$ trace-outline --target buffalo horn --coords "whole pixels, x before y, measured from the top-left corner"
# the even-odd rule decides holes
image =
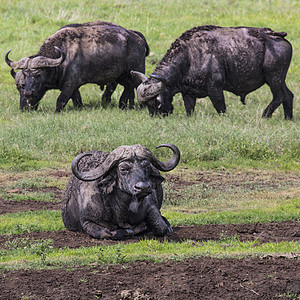
[[[92,170],[85,172],[81,172],[78,165],[81,159],[87,156],[91,156],[93,154],[90,152],[77,155],[72,162],[71,168],[74,175],[79,179],[85,181],[93,181],[98,179],[104,175],[112,168],[117,165],[120,160],[128,159],[134,155],[147,158],[151,163],[156,168],[161,171],[170,171],[176,167],[180,159],[180,151],[175,145],[171,144],[162,144],[156,147],[158,148],[163,147],[167,147],[173,151],[173,156],[170,160],[166,162],[162,162],[157,159],[150,150],[140,145],[126,146],[121,146],[117,148],[108,155],[102,164],[98,167]]]
[[[142,103],[146,102],[154,97],[155,97],[161,92],[164,87],[164,82],[163,84],[160,80],[158,83],[146,84],[143,83],[138,86],[137,91],[138,101]]]
[[[136,77],[138,79],[142,82],[144,82],[148,79],[146,75],[143,73],[136,71],[131,70],[133,71],[130,72],[132,76]]]
[[[62,64],[65,59],[65,54],[62,50],[55,46],[54,46],[60,53],[61,54],[59,58],[55,59],[42,56],[38,56],[32,59],[29,64],[29,68],[32,69],[42,68],[51,67],[56,67]]]
[[[87,172],[81,172],[80,173],[78,164],[83,157],[90,156],[93,154],[91,153],[81,153],[73,159],[71,166],[72,171],[75,176],[79,179],[85,181],[90,181],[94,180],[95,175],[98,175],[98,171],[97,174],[94,174],[94,170]]]
[[[160,161],[149,151],[151,153],[151,157],[149,157],[150,161],[154,167],[156,167],[158,170],[163,171],[165,172],[170,171],[175,168],[178,164],[180,159],[180,152],[179,150],[175,145],[171,144],[162,144],[156,147],[157,148],[166,147],[172,150],[173,151],[173,155],[171,159],[170,160],[166,162],[162,162]]]
[[[12,61],[8,58],[9,53],[13,50],[10,50],[6,53],[5,58],[5,62],[9,65],[7,66],[11,66]]]
[[[164,79],[162,76],[154,74],[149,74],[150,77],[156,79],[160,81],[165,85],[166,83],[165,77]]]
[[[27,68],[29,60],[31,60],[27,57],[25,57],[20,60],[15,62],[16,61],[11,61],[8,57],[8,56],[11,51],[11,50],[7,52],[5,56],[5,60],[8,65],[13,69],[15,70],[18,69],[23,69]]]

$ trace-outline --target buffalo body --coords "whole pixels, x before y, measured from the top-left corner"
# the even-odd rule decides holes
[[[263,112],[263,117],[271,117],[276,108],[282,103],[286,120],[293,118],[293,95],[286,85],[285,80],[292,56],[292,46],[285,38],[286,32],[275,32],[269,28],[235,27],[225,28],[207,25],[193,28],[183,33],[171,46],[149,79],[145,75],[138,72],[131,73],[143,81],[137,90],[139,101],[148,106],[150,114],[161,113],[166,115],[173,112],[172,100],[175,93],[182,93],[186,111],[189,116],[193,112],[197,98],[209,97],[214,107],[218,113],[224,113],[226,109],[223,90],[229,91],[239,96],[244,104],[246,95],[267,83],[273,95],[272,101]]]
[[[16,62],[10,60],[7,53],[5,57],[7,64],[13,69],[12,74],[15,78],[16,84],[20,94],[20,109],[31,108],[35,109],[47,90],[54,89],[62,90],[56,102],[56,112],[61,111],[71,97],[76,106],[83,106],[78,88],[87,83],[94,83],[107,88],[103,96],[105,101],[109,102],[112,93],[118,84],[124,85],[124,90],[121,96],[119,105],[122,109],[127,106],[128,101],[132,109],[134,101],[134,88],[140,83],[130,77],[130,70],[137,68],[141,71],[145,72],[145,58],[149,52],[149,47],[144,37],[140,32],[126,29],[116,24],[101,21],[79,24],[71,24],[63,27],[45,41],[36,55],[24,58]],[[13,70],[21,70],[17,74]]]
[[[62,206],[62,215],[65,226],[70,230],[84,232],[97,239],[123,239],[146,230],[152,231],[155,235],[162,236],[171,230],[170,224],[160,213],[163,197],[162,183],[163,179],[158,170],[168,171],[172,169],[178,164],[180,156],[179,150],[173,145],[161,145],[172,149],[173,153],[172,159],[165,163],[158,161],[148,149],[140,145],[126,146],[119,147],[110,153],[95,151],[82,154],[76,157],[72,164],[73,175],[70,179],[63,197]]]

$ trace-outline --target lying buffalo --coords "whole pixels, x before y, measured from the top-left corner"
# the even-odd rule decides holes
[[[140,145],[126,146],[121,146],[109,153],[93,151],[78,155],[72,162],[72,170],[74,175],[70,179],[62,199],[62,216],[65,226],[70,230],[84,232],[97,239],[123,239],[147,230],[158,236],[163,236],[172,230],[169,223],[160,213],[163,197],[162,183],[163,179],[158,170],[163,171],[169,171],[176,167],[180,158],[180,153],[177,147],[171,144],[162,144],[157,147],[169,147],[173,152],[172,158],[166,162],[161,162],[146,148]]]
[[[150,114],[161,113],[165,115],[173,112],[172,100],[175,93],[182,93],[186,111],[189,116],[193,112],[197,98],[209,97],[218,113],[224,113],[226,109],[223,91],[229,91],[241,97],[241,100],[244,104],[246,95],[267,83],[270,87],[273,97],[272,101],[263,112],[263,117],[271,117],[276,108],[283,103],[284,114],[286,119],[293,119],[293,94],[287,87],[285,81],[292,55],[292,46],[285,38],[286,32],[275,32],[268,28],[236,27],[225,28],[207,25],[193,28],[183,33],[171,46],[149,79],[142,73],[133,71],[132,74],[139,78],[144,82],[137,88],[138,100],[148,106]]]
[[[87,83],[95,83],[101,86],[107,85],[108,89],[104,92],[104,98],[108,101],[117,84],[124,85],[124,90],[121,96],[119,107],[125,108],[129,100],[129,107],[133,107],[134,99],[134,89],[140,82],[133,80],[129,70],[136,69],[141,72],[145,72],[145,58],[149,52],[149,47],[143,35],[139,32],[126,29],[116,24],[100,21],[80,24],[71,24],[63,27],[45,41],[36,55],[24,58],[15,62],[10,60],[8,56],[10,51],[5,56],[6,63],[13,69],[11,73],[15,79],[20,95],[20,109],[30,108],[36,109],[39,102],[47,91],[51,89],[59,89],[61,92],[57,100],[56,112],[60,112],[71,98],[76,106],[82,106],[81,97],[78,88]],[[15,73],[18,68],[22,71]],[[21,88],[18,83],[22,84]]]

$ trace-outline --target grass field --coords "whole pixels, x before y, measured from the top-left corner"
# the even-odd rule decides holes
[[[96,1],[91,0],[79,1],[2,0],[0,7],[1,26],[0,37],[0,53],[3,58],[0,62],[0,199],[22,201],[28,199],[43,201],[59,200],[42,189],[53,187],[64,190],[68,178],[56,179],[48,175],[55,170],[69,171],[71,161],[77,154],[91,150],[111,151],[120,145],[141,144],[149,148],[162,160],[167,160],[171,153],[154,147],[162,143],[174,143],[181,151],[182,157],[178,168],[170,174],[187,182],[194,182],[196,174],[203,172],[216,176],[222,172],[224,189],[199,184],[173,189],[175,183],[166,181],[164,187],[166,195],[163,211],[173,225],[194,224],[232,223],[234,219],[242,223],[294,220],[299,216],[300,196],[300,76],[300,5],[298,0],[239,1],[231,0],[195,1],[158,1]],[[56,99],[60,92],[56,90],[47,92],[36,112],[19,112],[19,95],[4,59],[4,54],[12,48],[11,59],[16,60],[35,54],[45,39],[65,24],[102,20],[114,22],[126,28],[142,31],[148,41],[151,51],[146,60],[146,74],[152,72],[171,44],[182,32],[195,26],[210,24],[222,26],[240,26],[269,27],[276,31],[286,31],[288,40],[292,43],[294,52],[287,78],[287,85],[294,94],[294,121],[285,121],[282,107],[278,108],[271,119],[261,119],[262,112],[271,100],[271,92],[266,85],[246,97],[246,106],[242,105],[238,97],[226,92],[227,114],[218,116],[208,98],[198,100],[195,113],[190,117],[186,117],[181,96],[177,95],[174,101],[174,114],[166,118],[150,117],[147,110],[137,109],[121,111],[116,107],[122,91],[119,87],[113,95],[113,104],[106,109],[100,108],[101,91],[97,85],[87,85],[80,88],[85,107],[81,110],[74,109],[71,102],[61,114],[54,114]],[[59,211],[40,211],[35,214],[20,213],[1,216],[0,234],[18,233],[22,225],[25,231],[53,231],[63,229]],[[263,253],[278,252],[299,252],[299,242],[286,245],[271,245],[261,249]],[[70,252],[61,253],[51,252],[51,257],[75,256],[82,257],[95,253],[95,249],[84,249],[75,254]],[[4,268],[21,260],[20,252],[10,250],[5,255]],[[235,183],[244,175],[243,187],[224,180],[230,176],[235,177]],[[244,244],[235,254],[250,253],[251,244]],[[212,243],[206,245],[209,253],[213,253],[220,245]],[[40,260],[34,251],[29,251],[26,260]],[[124,250],[125,254],[136,251],[133,244]],[[185,244],[178,251],[191,255]],[[20,194],[8,192],[15,189],[21,190]],[[226,255],[227,249],[218,253]]]

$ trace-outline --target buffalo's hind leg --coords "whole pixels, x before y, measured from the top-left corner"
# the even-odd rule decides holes
[[[277,109],[280,104],[283,104],[285,119],[292,119],[293,117],[293,94],[287,87],[285,83],[286,82],[279,83],[281,82],[276,82],[276,80],[271,79],[271,80],[267,82],[270,87],[271,91],[273,95],[273,99],[271,102],[264,111],[262,117],[266,117],[268,118],[272,116],[273,112]]]
[[[285,81],[288,70],[292,56],[292,47],[290,43],[284,39],[276,39],[270,38],[266,40],[266,46],[264,62],[263,70],[266,77],[266,82],[269,86],[273,95],[273,98],[271,102],[264,111],[262,117],[271,117],[273,113],[277,108],[281,104],[283,104],[285,119],[293,119],[293,94],[287,87]]]
[[[74,107],[78,108],[83,107],[83,105],[81,95],[78,89],[74,91],[71,97]]]
[[[293,119],[293,100],[294,96],[292,92],[286,87],[286,92],[285,101],[283,103],[284,113],[285,119],[289,120]]]
[[[124,86],[124,90],[120,98],[119,103],[119,107],[120,109],[124,109],[127,107],[128,101],[129,103],[129,109],[133,109],[134,107],[134,97],[135,99],[134,89],[135,85],[133,81],[131,76],[130,75],[128,76],[123,76],[123,77],[119,79],[119,83]]]
[[[128,101],[129,103],[129,109],[133,109],[134,107],[134,88],[132,87],[128,88],[126,85],[122,94],[119,101],[119,108],[121,109],[125,109],[127,106]]]

